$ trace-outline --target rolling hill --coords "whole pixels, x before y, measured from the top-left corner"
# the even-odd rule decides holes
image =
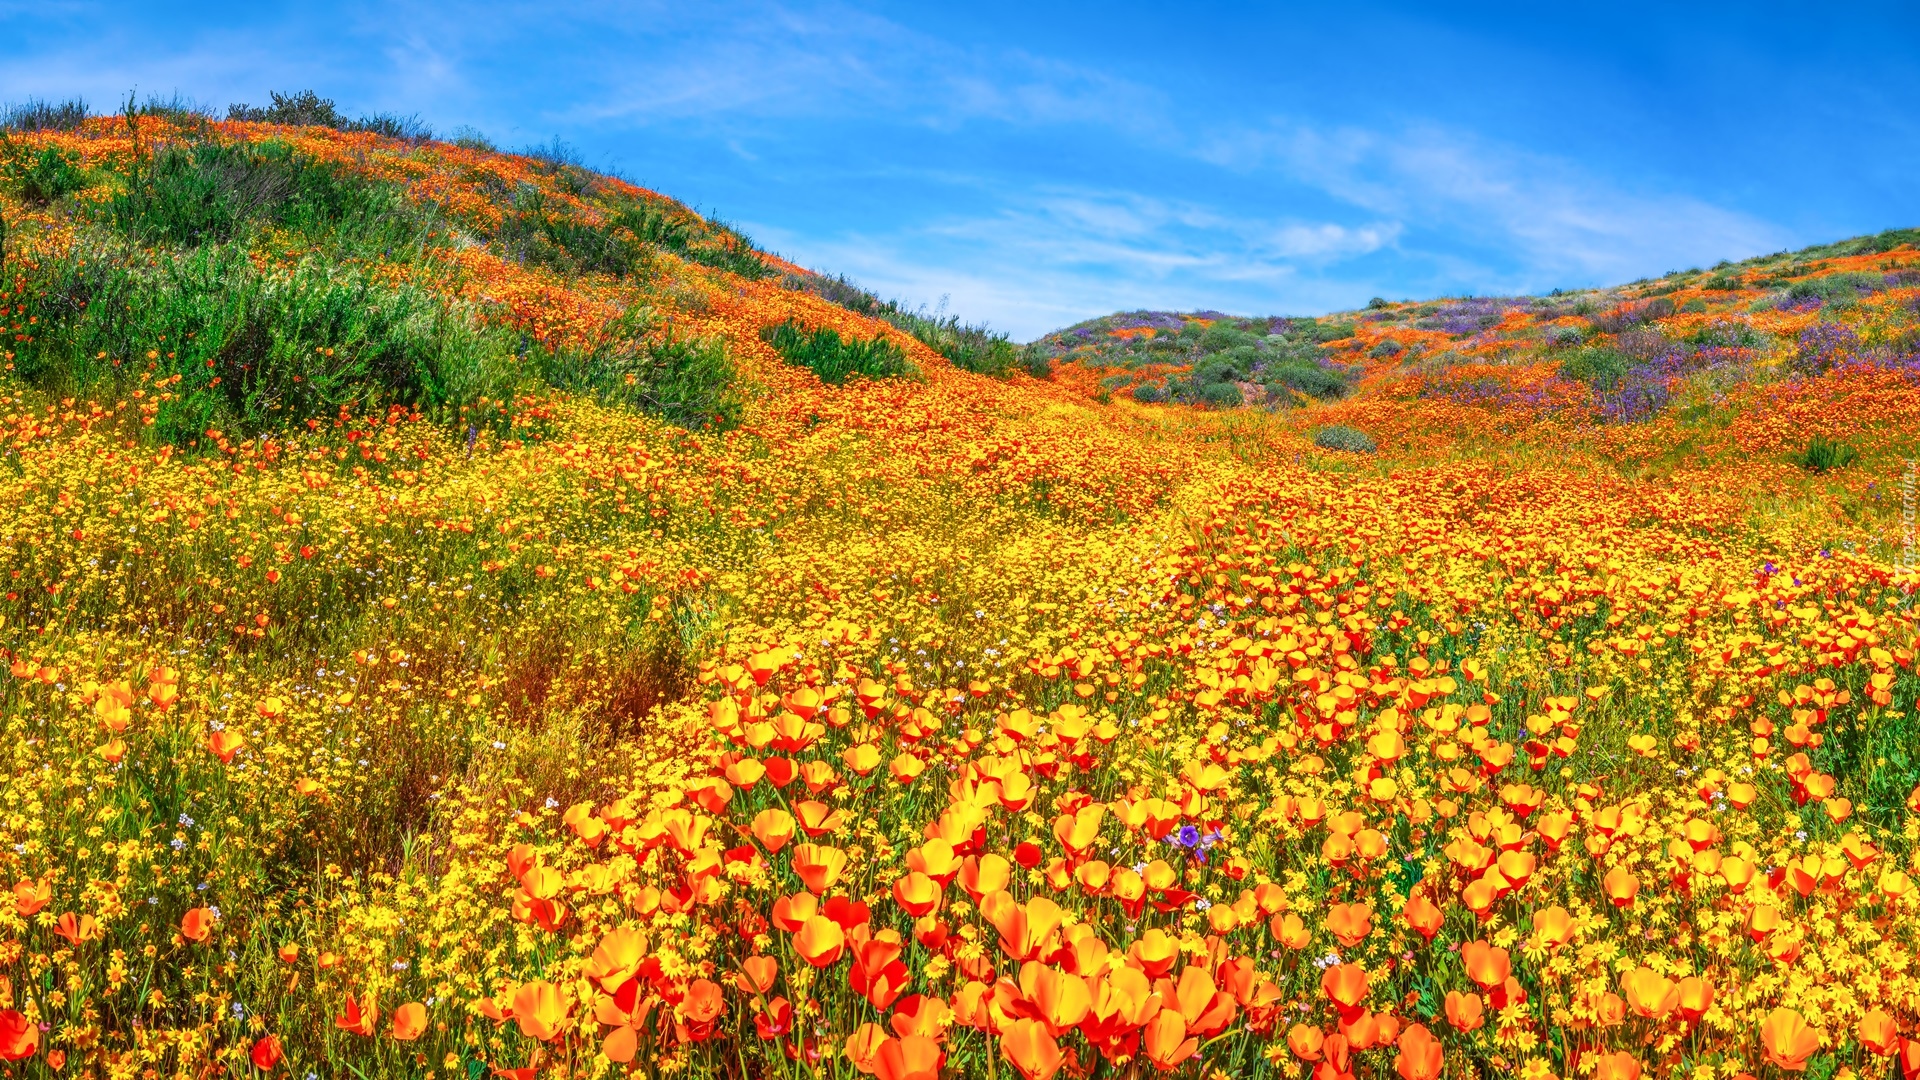
[[[1913,457],[1920,454],[1920,249],[1908,231],[1565,296],[1389,302],[1319,319],[1138,312],[1095,319],[1023,346],[786,261],[675,200],[545,151],[513,154],[388,117],[349,119],[311,93],[215,118],[160,101],[109,116],[42,104],[10,112],[1,146],[0,715],[0,1058],[19,1076],[713,1076],[1371,1078],[1884,1075],[1917,1059],[1920,797]]]

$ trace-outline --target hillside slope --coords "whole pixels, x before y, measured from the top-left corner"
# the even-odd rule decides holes
[[[1140,335],[1114,323],[1032,375],[993,335],[923,318],[782,261],[664,197],[568,164],[301,115],[229,120],[138,110],[11,133],[0,153],[8,372],[0,383],[0,724],[0,884],[0,1058],[19,1076],[1013,1076],[1544,1077],[1886,1072],[1920,1011],[1917,577],[1899,546],[1920,423],[1907,247],[1827,257],[1819,305],[1769,291],[1650,285],[1600,298],[1406,305],[1284,325],[1184,316],[1155,378],[1218,362],[1242,400],[1276,383],[1297,408],[1166,408],[1101,388]],[[1688,346],[1657,409],[1609,409],[1672,353],[1632,351],[1653,332]],[[1768,337],[1692,341],[1730,320]]]
[[[1550,296],[1466,298],[1417,303],[1376,300],[1363,310],[1310,319],[1232,317],[1217,313],[1119,312],[1043,336],[1033,347],[1041,357],[1101,373],[1101,387],[1147,401],[1167,400],[1220,407],[1254,404],[1283,408],[1350,397],[1439,399],[1616,422],[1648,419],[1676,405],[1683,408],[1723,396],[1734,385],[1820,374],[1848,363],[1912,369],[1920,363],[1920,231],[1899,230],[1682,273],[1618,288],[1554,293]]]

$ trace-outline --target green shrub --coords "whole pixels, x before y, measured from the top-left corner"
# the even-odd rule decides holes
[[[1214,382],[1201,385],[1195,396],[1200,403],[1217,408],[1229,408],[1241,405],[1244,399],[1238,386],[1229,382]]]
[[[1826,301],[1848,301],[1858,299],[1864,291],[1870,292],[1882,287],[1883,279],[1880,275],[1861,272],[1842,272],[1821,277],[1795,281],[1789,286],[1787,294],[1790,300],[1816,298]]]
[[[86,186],[86,177],[78,166],[77,159],[56,147],[49,145],[32,152],[0,136],[0,176],[27,203],[43,206]]]
[[[272,123],[296,126],[322,126],[336,128],[345,128],[349,120],[339,113],[332,100],[321,98],[311,89],[291,94],[270,91],[271,105],[263,107],[251,106],[243,103],[231,105],[228,110],[228,120]]]
[[[1028,345],[1021,351],[1020,366],[1030,377],[1045,380],[1052,378],[1052,363],[1047,348],[1036,342]]]
[[[1355,453],[1372,453],[1377,447],[1372,438],[1356,428],[1344,425],[1329,425],[1316,430],[1312,437],[1313,445],[1325,449]]]
[[[1162,386],[1144,383],[1134,386],[1131,393],[1135,401],[1143,403],[1164,403],[1169,399],[1166,389]]]
[[[1201,334],[1199,343],[1202,350],[1211,353],[1244,346],[1257,346],[1261,340],[1258,335],[1231,326],[1221,322],[1205,328]]]
[[[839,386],[852,374],[878,379],[904,375],[910,370],[903,350],[890,340],[878,337],[871,340],[843,339],[837,331],[824,327],[808,331],[791,319],[762,330],[761,337],[776,349],[786,362],[812,370],[824,382]]]
[[[1368,351],[1368,355],[1375,359],[1382,359],[1396,356],[1405,351],[1406,346],[1393,339],[1383,339]]]
[[[1859,456],[1858,451],[1850,445],[1825,439],[1821,437],[1814,437],[1804,450],[1794,456],[1793,462],[1809,472],[1824,473],[1835,469],[1844,468],[1856,462]]]
[[[1321,400],[1336,400],[1345,396],[1350,388],[1340,376],[1318,364],[1307,361],[1286,361],[1268,365],[1262,373],[1265,381],[1270,387],[1283,387],[1300,392]]]
[[[0,110],[0,131],[22,132],[67,131],[78,129],[91,115],[84,100],[78,98],[57,104],[38,98],[30,98],[19,104],[10,104]]]
[[[590,349],[568,349],[542,355],[538,370],[548,384],[631,406],[689,429],[730,428],[738,424],[742,408],[736,389],[735,369],[722,338],[684,338],[661,332],[659,321],[650,310],[636,305],[604,328]]]
[[[1302,336],[1317,343],[1324,343],[1351,338],[1355,333],[1355,326],[1352,322],[1310,323],[1303,327],[1296,321],[1294,336]]]
[[[1561,365],[1560,373],[1564,377],[1585,383],[1597,390],[1603,391],[1610,390],[1625,376],[1629,365],[1626,357],[1610,348],[1593,347],[1581,349],[1571,354]]]

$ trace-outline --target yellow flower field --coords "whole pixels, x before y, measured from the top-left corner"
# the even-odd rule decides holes
[[[189,330],[100,357],[96,382],[64,385],[32,367],[53,327],[100,298],[41,289],[58,260],[135,259],[152,274],[185,273],[188,246],[112,235],[85,214],[130,190],[179,128],[153,116],[36,138],[70,155],[89,185],[44,206],[7,195],[8,378],[0,384],[0,723],[0,886],[0,1068],[15,1076],[1012,1077],[1566,1078],[1920,1076],[1920,617],[1900,544],[1920,428],[1920,377],[1887,364],[1739,387],[1712,408],[1629,423],[1394,393],[1384,379],[1346,402],[1273,412],[1104,402],[1080,372],[995,377],[959,370],[907,333],[790,286],[661,250],[644,276],[510,259],[467,237],[354,270],[564,356],[644,302],[654,331],[722,343],[738,374],[738,425],[681,426],[583,387],[513,382],[510,395],[288,403],[285,424],[223,428],[176,420],[229,377]],[[384,183],[480,236],[511,184],[590,224],[608,195],[523,158],[372,136],[233,123],[191,137],[259,142]],[[762,331],[787,319],[898,345],[911,374],[832,385],[783,360]],[[192,251],[236,244],[270,285],[341,257],[285,223]],[[1812,433],[1862,447],[1856,464],[1816,473],[1786,457]],[[1377,434],[1376,455],[1316,449],[1310,433],[1333,419]],[[1858,314],[1861,337],[1911,326],[1909,290]]]

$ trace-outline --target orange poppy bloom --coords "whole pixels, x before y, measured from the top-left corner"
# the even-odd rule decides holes
[[[1628,907],[1632,905],[1640,885],[1637,876],[1623,866],[1616,866],[1602,878],[1602,888],[1611,903],[1618,907]]]
[[[263,1072],[272,1072],[283,1059],[284,1051],[281,1039],[278,1035],[269,1034],[257,1040],[250,1050],[249,1059],[255,1068]]]
[[[935,1038],[916,1034],[886,1040],[871,1060],[871,1067],[877,1080],[937,1080],[945,1060],[944,1054]]]
[[[1415,1023],[1400,1035],[1397,1044],[1399,1052],[1396,1058],[1395,1069],[1402,1080],[1438,1080],[1444,1060],[1444,1050],[1439,1040],[1435,1039],[1425,1026]]]
[[[810,964],[816,967],[824,967],[832,964],[840,958],[845,946],[845,933],[839,924],[830,919],[817,915],[807,918],[793,938],[794,949]]]
[[[1641,1073],[1640,1063],[1630,1052],[1618,1051],[1600,1056],[1594,1075],[1595,1080],[1639,1080]]]
[[[1680,979],[1677,986],[1678,1000],[1678,1010],[1683,1017],[1690,1021],[1699,1021],[1711,1006],[1714,998],[1714,988],[1711,981],[1701,976],[1688,976]]]
[[[1197,1038],[1188,1036],[1187,1022],[1181,1012],[1173,1008],[1162,1008],[1144,1028],[1143,1048],[1149,1060],[1159,1069],[1167,1071],[1175,1068],[1198,1052],[1199,1042]]]
[[[379,1014],[374,994],[370,991],[357,997],[349,995],[343,1012],[335,1018],[335,1025],[339,1029],[371,1038]]]
[[[1408,901],[1402,913],[1406,925],[1430,943],[1444,924],[1444,912],[1423,894],[1416,893]]]
[[[1450,1024],[1460,1031],[1469,1032],[1476,1030],[1484,1024],[1484,1009],[1481,995],[1474,993],[1462,993],[1458,991],[1449,991],[1445,998],[1445,1014]]]
[[[1572,940],[1574,929],[1572,915],[1558,904],[1536,912],[1533,917],[1533,936],[1536,941],[1550,950],[1560,948]]]
[[[1323,992],[1341,1013],[1350,1013],[1360,1008],[1367,995],[1368,987],[1368,977],[1364,968],[1357,964],[1338,964],[1326,968],[1320,981]]]
[[[1018,1019],[1011,1023],[1000,1039],[1001,1053],[1019,1072],[1025,1080],[1050,1080],[1064,1063],[1064,1055],[1042,1021],[1031,1019]]]
[[[22,1013],[12,1009],[0,1010],[0,1061],[20,1061],[34,1056],[38,1052],[40,1032],[38,1024],[28,1020]]]
[[[49,904],[52,897],[52,883],[50,877],[43,876],[39,881],[29,880],[16,883],[13,889],[17,914],[23,919],[32,917]]]
[[[1295,1024],[1289,1029],[1286,1040],[1289,1050],[1302,1061],[1317,1062],[1321,1059],[1325,1038],[1324,1032],[1317,1027],[1304,1024]]]
[[[1469,978],[1484,990],[1503,984],[1511,973],[1511,964],[1508,951],[1483,940],[1474,940],[1462,946],[1460,954]]]
[[[823,893],[837,881],[847,862],[847,853],[836,847],[806,843],[795,846],[791,861],[792,869],[810,891],[817,896]]]
[[[1788,1071],[1803,1071],[1806,1067],[1807,1059],[1820,1048],[1825,1038],[1824,1031],[1807,1024],[1803,1016],[1795,1010],[1783,1007],[1773,1009],[1760,1024],[1760,1039],[1768,1061]]]
[[[93,916],[86,914],[77,914],[69,912],[61,915],[54,928],[54,933],[76,946],[99,939],[104,933]]]
[[[1620,979],[1627,1003],[1634,1013],[1644,1018],[1656,1020],[1662,1019],[1679,1004],[1679,987],[1671,980],[1643,966],[1624,973]]]
[[[203,943],[209,938],[214,928],[215,922],[211,909],[206,907],[197,907],[187,911],[182,918],[179,931],[184,939],[197,944]]]
[[[740,977],[741,989],[750,994],[763,995],[771,989],[778,974],[778,962],[775,958],[767,956],[751,956],[742,961],[742,971]]]
[[[1856,1027],[1856,1036],[1861,1046],[1878,1055],[1889,1055],[1899,1050],[1902,1040],[1899,1034],[1897,1022],[1886,1010],[1876,1006],[1862,1016]]]
[[[1354,903],[1350,904],[1334,904],[1329,910],[1325,923],[1328,930],[1344,947],[1351,948],[1363,941],[1371,932],[1371,910],[1369,905]]]
[[[796,829],[794,819],[787,811],[777,808],[770,808],[762,811],[753,818],[749,827],[753,835],[770,854],[776,854],[793,839]]]
[[[919,871],[912,871],[896,881],[892,890],[896,902],[901,909],[916,918],[930,914],[938,908],[941,900],[941,888],[938,883]]]
[[[427,1029],[427,1013],[424,1005],[417,1002],[409,1002],[396,1009],[393,1015],[390,1029],[393,1038],[398,1041],[407,1042],[419,1038]]]
[[[240,732],[230,729],[225,729],[212,734],[208,743],[208,749],[224,764],[230,764],[240,749],[246,745],[247,740]]]
[[[564,1030],[570,1008],[557,986],[544,980],[535,980],[522,985],[513,996],[512,1015],[525,1036],[544,1042],[556,1039]]]

